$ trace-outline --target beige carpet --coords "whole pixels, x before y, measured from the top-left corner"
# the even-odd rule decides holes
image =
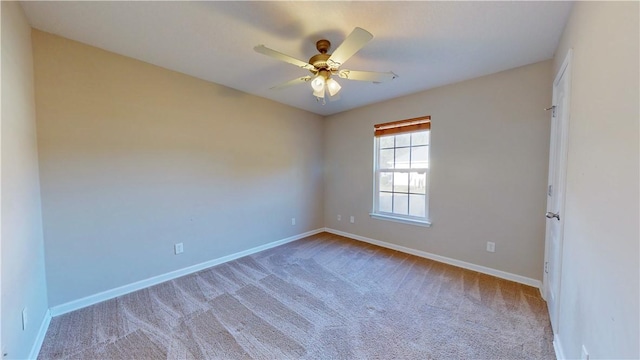
[[[545,302],[541,298],[537,289],[326,233],[314,236],[246,257],[66,314],[52,319],[39,359],[347,359],[554,359],[550,325]]]

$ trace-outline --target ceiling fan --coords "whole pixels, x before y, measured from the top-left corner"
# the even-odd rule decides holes
[[[310,71],[312,75],[303,76],[273,87],[270,89],[278,89],[302,83],[310,82],[313,90],[313,95],[324,103],[325,94],[328,93],[330,97],[335,97],[342,87],[336,80],[331,78],[332,74],[344,79],[378,83],[394,79],[398,76],[392,72],[375,72],[340,69],[341,65],[349,59],[373,38],[372,34],[362,28],[356,27],[331,55],[327,53],[331,46],[330,40],[322,39],[316,42],[316,48],[319,53],[311,57],[307,63],[303,61],[261,45],[254,46],[254,51],[294,65]]]

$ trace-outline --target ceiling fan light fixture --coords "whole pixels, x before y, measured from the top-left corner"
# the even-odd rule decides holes
[[[326,83],[328,92],[329,92],[330,96],[334,96],[335,95],[340,91],[341,87],[341,85],[335,80],[331,78],[329,78]]]
[[[314,91],[314,93],[317,92],[324,90],[325,83],[326,81],[325,77],[321,74],[316,75],[311,81],[311,85]]]
[[[314,88],[313,95],[317,98],[324,98],[325,92],[324,86],[323,88],[319,90],[315,90]]]

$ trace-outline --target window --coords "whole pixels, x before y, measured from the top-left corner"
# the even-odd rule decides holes
[[[375,143],[374,176],[374,196],[372,217],[392,220],[426,226],[430,225],[428,221],[428,198],[430,127],[430,116],[398,121],[375,125],[374,139]]]

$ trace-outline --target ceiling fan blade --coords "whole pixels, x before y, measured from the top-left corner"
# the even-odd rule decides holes
[[[328,64],[334,69],[338,68],[369,42],[373,38],[372,34],[362,28],[356,27],[333,53],[327,61]]]
[[[387,81],[394,79],[399,76],[392,72],[378,72],[362,71],[358,71],[343,69],[338,72],[338,76],[345,79],[352,80],[363,81],[367,81],[377,83]]]
[[[294,65],[308,70],[315,71],[314,66],[306,62],[297,59],[290,56],[274,50],[266,47],[263,45],[258,45],[254,47],[255,51],[261,54],[269,56],[274,58]]]
[[[300,77],[292,80],[270,88],[271,89],[280,89],[299,84],[307,82],[311,80],[312,76],[303,76],[305,77]]]

